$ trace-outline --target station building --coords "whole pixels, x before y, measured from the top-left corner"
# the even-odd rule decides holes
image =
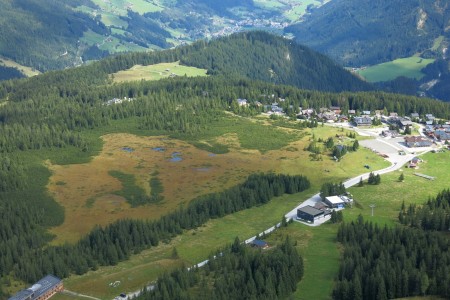
[[[62,291],[64,289],[62,280],[52,275],[48,275],[43,278],[30,287],[26,289],[20,291],[13,296],[7,300],[46,300],[50,298],[55,294]]]

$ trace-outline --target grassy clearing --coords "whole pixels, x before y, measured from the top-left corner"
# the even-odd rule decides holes
[[[256,6],[268,9],[279,9],[284,7],[285,5],[279,1],[273,0],[255,0],[254,2],[255,6]]]
[[[17,63],[11,60],[5,58],[1,58],[0,56],[0,65],[7,67],[10,67],[18,69],[19,71],[27,77],[31,77],[34,76],[41,74],[41,72],[30,67],[24,66]]]
[[[107,26],[112,26],[126,28],[129,24],[124,20],[119,17],[127,16],[129,10],[138,13],[142,15],[149,12],[153,12],[162,11],[164,8],[154,1],[138,0],[113,0],[109,1],[97,0],[93,0],[93,3],[97,5],[101,9],[97,9],[85,6],[84,5],[77,8],[79,10],[94,16],[100,15],[103,23]]]
[[[83,33],[83,37],[81,39],[83,42],[89,45],[96,45],[99,49],[108,51],[112,53],[118,52],[135,51],[144,51],[149,49],[137,45],[132,43],[121,42],[118,38],[111,36],[104,36],[96,33],[89,30],[89,31]]]
[[[433,45],[431,49],[434,51],[437,51],[441,45],[444,40],[445,37],[443,36],[439,36],[439,37],[435,39]]]
[[[171,76],[184,76],[191,77],[202,76],[206,76],[206,69],[202,69],[180,65],[178,61],[173,63],[162,63],[148,66],[136,65],[131,68],[127,70],[120,71],[112,75],[114,82],[120,83],[121,82],[145,80],[158,80],[163,78],[167,78]]]
[[[149,12],[154,12],[161,11],[163,8],[155,4],[154,5],[154,1],[137,0],[113,0],[109,1],[97,0],[92,0],[96,5],[102,9],[100,10],[107,12],[120,16],[127,16],[127,10],[131,10],[140,14],[143,14]]]
[[[318,7],[322,5],[321,1],[313,0],[306,0],[296,3],[291,3],[292,7],[284,13],[284,16],[293,22],[299,21],[305,14],[309,5],[313,5],[316,7]]]
[[[191,143],[201,143],[213,145],[218,144],[227,145],[228,148],[254,150],[264,153],[271,150],[277,150],[288,145],[290,143],[303,137],[305,133],[301,131],[292,131],[272,126],[268,126],[265,120],[256,121],[238,117],[229,117],[220,122],[214,123],[200,133],[190,136],[174,135],[174,137],[186,140]]]
[[[388,81],[392,80],[400,76],[404,76],[409,78],[420,79],[425,75],[420,71],[429,64],[434,62],[434,59],[425,59],[418,57],[414,56],[412,57],[399,59],[389,62],[384,63],[369,67],[363,70],[361,70],[357,73],[369,82],[373,82]]]
[[[306,236],[307,243],[305,245],[301,244],[306,239],[297,238],[297,240],[300,244],[298,248],[304,259],[304,277],[297,286],[296,292],[292,295],[291,299],[330,299],[334,284],[334,280],[339,268],[340,252],[336,243],[336,236],[338,225],[326,224],[319,227],[308,227],[298,223],[294,223],[288,227],[291,232],[288,234],[296,237],[296,233]]]
[[[356,207],[344,210],[344,220],[354,219],[360,214],[366,219],[382,224],[392,225],[398,223],[397,219],[399,211],[403,201],[407,207],[410,203],[424,203],[429,197],[433,197],[440,191],[450,187],[449,179],[450,155],[450,151],[444,153],[430,153],[423,156],[424,162],[420,164],[417,170],[405,168],[401,170],[386,174],[381,176],[381,184],[377,186],[366,185],[363,187],[353,187],[350,190],[356,200],[361,206],[360,208]],[[413,175],[416,172],[436,177],[434,181],[429,180]],[[372,218],[371,213],[370,204],[375,204],[374,215]],[[402,172],[405,178],[404,182],[399,182],[398,179]]]
[[[51,297],[52,300],[86,300],[87,298],[79,296],[75,296],[59,293],[58,293]]]

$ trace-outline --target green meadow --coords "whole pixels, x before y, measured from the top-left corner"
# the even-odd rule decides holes
[[[357,73],[369,82],[374,82],[389,81],[401,76],[417,79],[417,80],[421,79],[425,75],[420,71],[429,64],[434,62],[434,59],[426,59],[414,56],[412,57],[397,59],[393,61],[380,64],[365,68]]]
[[[423,160],[418,169],[403,168],[399,170],[381,176],[381,185],[370,185],[366,184],[362,187],[353,187],[349,190],[353,195],[357,203],[352,209],[345,209],[344,214],[344,220],[354,220],[360,213],[366,220],[372,220],[380,224],[385,224],[392,226],[398,223],[397,219],[403,200],[407,207],[412,203],[420,204],[426,202],[430,197],[434,197],[441,190],[450,188],[449,176],[450,164],[450,152],[430,153],[420,156]],[[414,175],[414,173],[419,173],[435,177],[433,181]],[[372,218],[370,204],[375,205],[373,218]],[[405,180],[400,183],[399,178],[403,172]]]
[[[143,79],[146,80],[158,80],[163,78],[167,78],[171,76],[186,76],[191,77],[202,76],[206,76],[206,70],[188,66],[180,65],[179,62],[175,62],[171,63],[161,63],[147,66],[137,65],[127,70],[117,72],[112,75],[114,82],[118,82],[135,81]]]
[[[11,60],[5,58],[1,58],[0,56],[0,65],[7,67],[10,67],[18,69],[19,71],[27,77],[30,77],[35,76],[40,74],[41,72],[32,68],[25,66],[19,64]]]
[[[113,36],[104,36],[89,30],[90,31],[84,32],[83,36],[81,39],[83,42],[89,45],[98,45],[98,49],[105,50],[112,52],[116,52],[139,51],[144,51],[149,50],[136,44],[130,43],[125,43],[121,41],[117,38]],[[120,34],[120,30],[119,32],[115,31]]]

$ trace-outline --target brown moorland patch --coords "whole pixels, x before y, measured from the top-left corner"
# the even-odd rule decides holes
[[[303,150],[310,143],[311,135],[307,135],[280,149],[263,152],[242,148],[236,134],[225,134],[216,138],[213,142],[226,145],[231,152],[215,155],[197,148],[186,142],[162,136],[145,137],[122,133],[103,136],[104,145],[101,153],[90,162],[85,164],[58,166],[47,162],[49,169],[53,172],[47,189],[65,209],[65,220],[63,224],[50,230],[56,237],[54,243],[74,242],[87,233],[96,225],[107,225],[117,220],[126,218],[141,219],[156,219],[170,212],[200,195],[220,191],[244,181],[248,175],[257,172],[281,172],[287,174],[302,174],[308,176],[313,186],[318,189],[323,180],[337,181],[365,172],[364,164],[370,164],[375,170],[389,165],[372,152],[363,149],[346,155],[342,161],[335,162],[327,155],[323,155],[323,160],[312,162],[308,151]],[[149,180],[156,175],[163,188],[163,201],[133,208],[123,197],[115,194],[123,189],[122,182],[110,175],[110,171],[117,171],[134,176],[137,185],[150,195]],[[314,135],[324,138],[339,131],[328,128],[315,128]],[[176,151],[181,161],[171,161]],[[165,151],[156,151],[155,148],[163,148]]]
[[[155,219],[176,209],[180,204],[185,203],[200,195],[222,190],[244,180],[249,174],[260,171],[276,171],[276,152],[272,151],[263,155],[256,151],[238,149],[234,138],[228,139],[236,148],[226,154],[214,155],[182,141],[161,136],[155,137],[141,137],[129,134],[111,134],[103,136],[104,146],[101,153],[89,163],[63,166],[46,163],[52,173],[48,187],[51,194],[65,209],[65,222],[60,226],[50,230],[56,236],[55,243],[74,242],[87,233],[96,225],[105,225],[122,218]],[[164,200],[158,203],[135,207],[131,207],[124,198],[115,194],[123,188],[121,182],[108,173],[114,170],[134,175],[136,184],[150,194],[149,180],[156,171],[164,189],[163,194]],[[173,153],[178,153],[179,161],[172,161]],[[154,150],[161,147],[163,151]],[[57,184],[64,181],[65,185]]]

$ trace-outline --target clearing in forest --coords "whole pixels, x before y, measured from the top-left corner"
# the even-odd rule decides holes
[[[172,63],[161,63],[152,65],[144,66],[140,65],[136,65],[131,68],[127,70],[120,71],[112,75],[115,83],[130,81],[149,80],[158,80],[163,78],[167,78],[172,76],[186,76],[191,77],[202,76],[206,76],[206,69],[202,69],[181,65],[177,61]]]
[[[380,64],[365,68],[357,72],[368,82],[377,82],[394,80],[396,78],[402,76],[419,80],[425,75],[425,74],[420,71],[429,64],[434,62],[434,59],[426,59],[419,57],[414,56],[412,57],[397,59],[393,61]]]
[[[40,74],[41,72],[30,67],[24,66],[17,63],[11,60],[5,58],[1,58],[0,56],[0,65],[7,67],[10,67],[18,69],[19,71],[27,77],[30,77],[35,76]]]

